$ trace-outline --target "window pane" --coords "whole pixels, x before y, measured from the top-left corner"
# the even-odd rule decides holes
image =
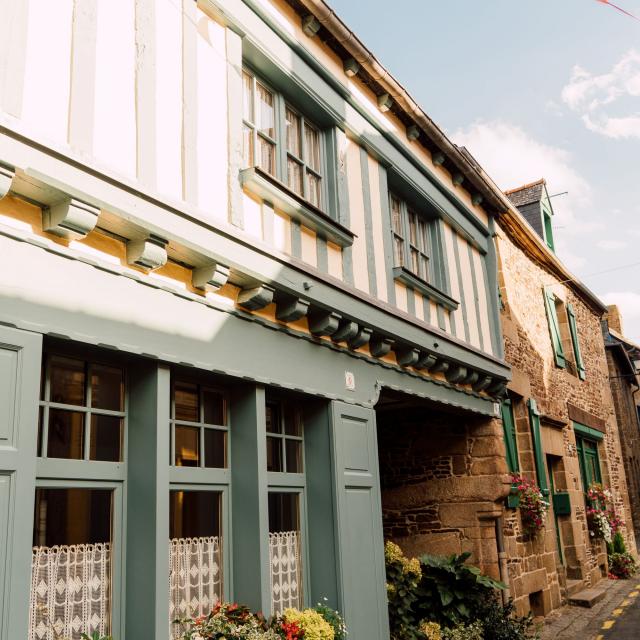
[[[224,426],[226,425],[225,407],[225,399],[224,395],[216,391],[204,389],[202,395],[204,414],[204,422],[208,424]]]
[[[51,359],[50,368],[50,399],[52,402],[84,406],[85,402],[85,364],[83,361],[53,356]]]
[[[423,255],[421,255],[420,259],[421,261],[420,274],[419,274],[424,280],[428,280],[428,258],[427,258]]]
[[[245,125],[243,127],[243,148],[242,152],[243,156],[244,166],[248,167],[252,167],[255,163],[254,154],[254,143],[253,130]]]
[[[299,495],[294,493],[269,493],[268,503],[269,511],[269,547],[271,574],[270,578],[272,611],[277,614],[290,607],[302,609],[302,575]]]
[[[266,403],[266,431],[269,433],[282,433],[282,427],[280,415],[280,406],[274,403]]]
[[[416,230],[417,223],[416,218],[416,214],[412,212],[409,212],[408,217],[409,221],[410,243],[414,245],[414,246],[418,246],[417,233],[417,228]]]
[[[52,458],[83,459],[84,435],[84,414],[79,412],[74,412],[56,409],[49,409],[49,416],[48,438],[47,451],[47,456]]]
[[[275,145],[269,142],[258,135],[259,159],[259,167],[270,175],[275,175]]]
[[[302,442],[298,440],[285,439],[286,447],[286,471],[289,473],[303,473],[304,469],[303,468]]]
[[[92,414],[91,419],[90,450],[90,459],[95,460],[117,462],[122,461],[123,419],[117,417]]]
[[[287,184],[293,191],[299,195],[303,195],[303,185],[302,187],[303,172],[302,165],[298,162],[290,157],[287,157]]]
[[[63,489],[37,488],[36,493],[34,518],[30,607],[30,638],[51,637],[79,640],[81,633],[93,635],[95,631],[101,637],[111,631],[111,579],[112,491],[99,489]],[[54,635],[37,633],[43,629],[56,630]]]
[[[430,252],[427,250],[428,246],[428,242],[427,225],[424,221],[420,221],[419,224],[418,245],[421,251],[428,254]]]
[[[273,472],[280,472],[284,471],[283,467],[282,448],[282,444],[283,440],[281,438],[267,437],[267,470]]]
[[[320,147],[320,138],[318,130],[305,123],[305,159],[306,164],[317,172],[321,174]]]
[[[184,466],[195,467],[199,466],[199,436],[200,430],[199,428],[175,426],[175,466]]]
[[[221,536],[221,493],[209,491],[170,491],[170,538],[192,538],[216,536]]]
[[[210,468],[227,468],[226,457],[226,432],[220,430],[210,429],[205,429],[204,436],[204,466]]]
[[[253,77],[243,71],[243,118],[249,122],[254,123],[254,106],[253,83]]]
[[[402,239],[394,235],[394,242],[395,262],[396,266],[404,266],[404,243]]]
[[[44,408],[39,406],[38,428],[37,451],[37,456],[43,456],[43,439],[44,417]]]
[[[286,148],[288,152],[301,159],[301,125],[300,118],[297,114],[287,107],[285,112],[286,132]]]
[[[307,175],[308,181],[308,191],[307,198],[310,203],[318,207],[322,206],[321,205],[321,179],[309,172]]]
[[[293,436],[302,437],[302,420],[300,412],[296,406],[290,406],[285,407],[284,418],[284,422],[285,434]]]
[[[257,87],[259,103],[259,113],[258,130],[271,138],[275,138],[275,124],[273,100],[273,94],[258,82]]]
[[[403,236],[400,201],[394,197],[391,197],[391,203],[392,225],[394,232],[401,237]]]
[[[420,264],[419,263],[419,255],[418,251],[412,248],[411,250],[412,270],[415,273],[419,275]]]
[[[183,638],[185,630],[180,624],[173,624],[173,620],[208,615],[216,604],[222,599],[223,591],[222,530],[221,522],[222,496],[221,492],[203,491],[170,491],[169,552],[169,637],[173,640]]]
[[[179,420],[193,422],[200,422],[199,398],[197,385],[179,382],[176,382],[174,386],[175,420]]]
[[[91,380],[92,390],[91,403],[92,407],[117,411],[123,411],[124,387],[123,372],[120,368],[94,364],[91,367]]]

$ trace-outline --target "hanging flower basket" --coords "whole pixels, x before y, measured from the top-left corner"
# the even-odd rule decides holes
[[[545,526],[547,513],[549,508],[549,502],[546,501],[540,489],[536,483],[520,475],[513,475],[512,478],[514,489],[519,499],[519,507],[524,533],[530,536],[536,536]]]
[[[591,539],[596,540],[603,540],[607,543],[611,542],[615,533],[623,529],[624,523],[620,517],[616,515],[615,510],[608,507],[612,502],[612,494],[610,489],[604,487],[599,483],[595,483],[589,487],[586,493],[588,504],[586,511],[587,523]]]

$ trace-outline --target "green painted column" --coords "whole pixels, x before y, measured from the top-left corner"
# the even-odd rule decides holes
[[[231,420],[230,439],[232,481],[233,589],[233,599],[265,613],[270,610],[270,576],[269,572],[267,471],[266,454],[265,387],[248,385],[236,387],[232,393],[230,411]]]
[[[169,368],[152,361],[141,361],[130,367],[129,385],[128,456],[127,500],[125,529],[126,533],[126,637],[167,640],[169,632],[169,567],[168,552],[169,536],[170,372]]]

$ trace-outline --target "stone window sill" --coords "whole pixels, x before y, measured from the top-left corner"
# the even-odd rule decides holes
[[[405,267],[394,267],[393,272],[394,279],[417,291],[432,301],[443,306],[451,311],[455,311],[460,303],[445,293],[437,289],[421,278],[414,274]]]
[[[287,214],[293,219],[316,232],[319,236],[342,247],[348,247],[352,245],[356,235],[347,228],[334,220],[325,213],[299,196],[285,185],[257,167],[253,167],[240,171],[240,180],[242,187],[261,198],[265,201]]]

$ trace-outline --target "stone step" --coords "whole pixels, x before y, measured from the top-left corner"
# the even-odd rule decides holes
[[[568,599],[579,592],[584,588],[584,584],[583,580],[566,580],[566,592]]]
[[[597,587],[591,588],[580,591],[569,597],[569,604],[571,605],[584,607],[588,608],[592,607],[604,598],[607,590],[606,586],[601,586]]]

